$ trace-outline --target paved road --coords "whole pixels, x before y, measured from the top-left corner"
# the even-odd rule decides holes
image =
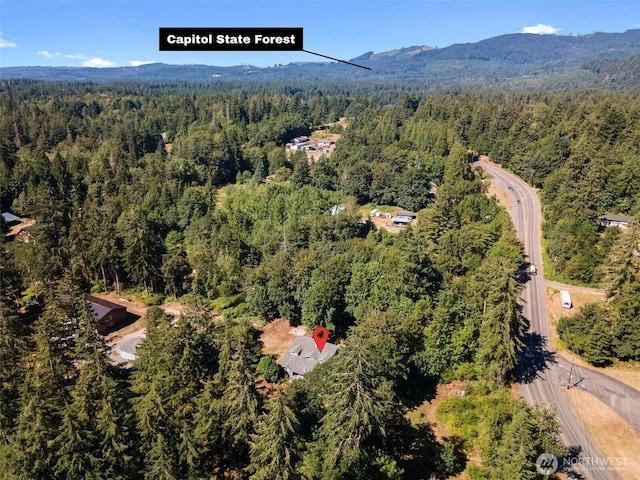
[[[145,329],[141,329],[130,333],[121,337],[113,338],[110,343],[111,348],[110,357],[114,363],[123,365],[127,368],[131,367],[133,362],[136,358],[136,350],[137,346],[145,337]]]
[[[565,387],[579,388],[590,393],[595,396],[621,416],[638,435],[640,435],[640,392],[632,387],[600,372],[584,367],[573,365],[567,360],[561,357],[557,357],[556,369]]]
[[[572,290],[600,296],[604,299],[606,298],[607,289],[602,289],[590,287],[578,286],[573,285],[569,285],[559,282],[545,279],[545,283],[547,287],[552,287],[558,289],[566,289],[568,286]]]
[[[523,292],[523,313],[530,321],[530,343],[538,338],[539,344],[529,345],[533,350],[531,358],[525,359],[524,368],[519,385],[519,392],[525,400],[532,404],[551,404],[556,407],[561,425],[561,439],[567,447],[580,449],[582,459],[604,458],[602,453],[591,438],[578,412],[576,412],[567,395],[568,372],[561,370],[568,364],[554,354],[546,343],[550,337],[550,327],[546,304],[545,285],[540,241],[541,227],[540,207],[536,192],[518,177],[487,161],[480,161],[479,165],[493,176],[492,183],[498,187],[505,190],[512,200],[511,214],[518,236],[524,245],[527,262],[534,263],[538,268],[538,275],[532,277],[525,285]],[[579,472],[584,478],[596,480],[615,480],[621,477],[614,471],[604,471],[594,468],[585,468],[578,465]],[[614,386],[610,385],[599,390],[611,387],[612,392],[617,392]],[[596,372],[589,371],[591,379]],[[620,404],[615,402],[611,406]]]

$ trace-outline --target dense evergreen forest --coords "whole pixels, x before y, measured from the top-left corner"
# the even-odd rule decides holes
[[[598,232],[594,219],[604,211],[636,214],[640,208],[636,169],[638,99],[628,94],[534,94],[489,92],[429,95],[373,89],[368,95],[351,94],[339,88],[221,92],[175,85],[10,83],[0,92],[0,207],[36,220],[32,242],[3,239],[0,269],[0,399],[0,469],[7,478],[151,478],[356,479],[445,478],[465,467],[464,453],[478,444],[484,464],[469,469],[474,478],[540,478],[533,461],[544,451],[560,452],[553,412],[514,401],[509,393],[526,325],[517,305],[522,251],[507,212],[491,197],[470,164],[471,150],[490,155],[544,190],[547,247],[557,275],[583,282],[611,281],[613,300],[598,318],[599,328],[582,334],[610,336],[610,356],[637,358],[637,318],[625,314],[637,307],[638,272],[632,253],[626,248],[638,233]],[[256,389],[255,376],[261,353],[255,326],[280,317],[309,326],[326,325],[341,345],[338,355],[297,382],[275,381],[268,396]],[[111,364],[105,339],[97,334],[83,291],[135,290],[151,303],[175,296],[194,308],[174,321],[154,307],[147,314],[147,334],[131,371]],[[437,440],[427,422],[406,414],[430,396],[436,384],[453,380],[471,381],[464,398],[452,399],[442,407],[443,418],[454,419],[456,437]],[[332,155],[310,165],[303,154],[286,154],[283,143],[345,116],[348,127],[332,126],[343,135]],[[419,210],[417,224],[393,235],[362,219],[361,206],[369,202]],[[224,321],[210,315],[211,306],[225,306]],[[607,259],[616,254],[627,260],[607,270]],[[331,216],[332,205],[343,204],[345,211]],[[583,321],[596,319],[585,309]]]

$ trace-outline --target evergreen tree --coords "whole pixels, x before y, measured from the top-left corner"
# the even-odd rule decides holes
[[[300,187],[311,183],[311,171],[309,165],[309,160],[304,152],[296,152],[296,154],[293,158],[293,173],[291,178],[293,185]]]
[[[298,423],[295,415],[290,408],[286,396],[279,391],[266,403],[266,412],[261,415],[256,424],[255,429],[256,433],[251,436],[250,449],[251,462],[248,468],[252,480],[288,480],[295,477],[294,472],[295,459],[294,442],[296,430]]]
[[[256,362],[255,355],[250,349],[249,336],[250,332],[243,326],[234,340],[234,348],[229,365],[229,371],[226,384],[222,398],[222,405],[224,418],[223,429],[223,437],[227,445],[232,467],[240,468],[246,463],[247,459],[250,435],[253,433],[258,416],[259,401],[254,376]]]
[[[177,441],[173,413],[169,404],[171,395],[176,383],[174,368],[175,331],[169,318],[157,306],[148,310],[146,318],[147,322],[146,336],[137,349],[136,369],[134,373],[131,388],[134,395],[132,399],[133,407],[136,417],[137,429],[141,438],[140,447],[144,460],[144,468],[148,479],[151,472],[169,476],[177,474]]]
[[[147,292],[153,289],[159,275],[158,267],[160,256],[160,249],[161,243],[159,237],[148,220],[144,217],[140,211],[134,208],[127,212],[124,212],[118,220],[118,231],[123,241],[123,249],[122,257],[131,280],[138,284],[142,284]]]
[[[34,337],[35,350],[26,359],[31,368],[26,375],[24,384],[21,389],[21,403],[11,452],[15,455],[14,467],[16,471],[31,478],[55,478],[55,469],[58,453],[54,447],[56,438],[63,427],[65,416],[65,406],[71,402],[69,390],[77,375],[77,367],[73,356],[76,340],[76,319],[68,298],[69,290],[64,290],[64,282],[61,289],[54,291],[44,313],[36,322]]]
[[[116,213],[108,208],[106,213],[96,207],[94,211],[89,214],[87,232],[91,239],[87,254],[94,276],[102,280],[104,291],[109,291],[111,286],[115,284],[116,293],[120,293],[120,257],[121,253],[118,247],[118,237],[115,224],[115,219],[111,217]]]
[[[19,407],[19,401],[20,385],[24,383],[25,368],[23,359],[26,352],[27,346],[22,334],[15,312],[0,297],[0,443],[8,442],[8,435],[13,431]]]
[[[333,367],[326,379],[326,393],[324,399],[326,413],[322,419],[319,434],[325,444],[321,476],[326,479],[345,477],[360,471],[364,471],[366,466],[372,464],[376,455],[376,448],[385,444],[387,428],[397,423],[402,410],[395,399],[390,382],[382,377],[379,372],[374,371],[365,342],[356,335],[350,335],[341,351],[333,362]]]
[[[480,327],[479,349],[477,353],[477,364],[483,367],[486,377],[500,384],[504,384],[517,363],[517,355],[522,349],[523,345],[521,340],[524,334],[525,328],[524,322],[517,305],[520,289],[508,264],[503,263],[501,259],[490,259],[486,266],[485,275],[482,280],[486,290],[485,304]]]
[[[127,390],[120,376],[119,368],[114,366],[109,356],[109,349],[104,338],[97,330],[97,319],[90,309],[82,294],[77,293],[72,304],[77,321],[77,339],[75,355],[79,370],[77,380],[70,390],[71,400],[65,407],[63,423],[60,433],[54,442],[58,453],[56,468],[57,473],[69,479],[78,478],[112,479],[125,478],[136,472],[130,443],[132,443],[129,407],[125,394]]]

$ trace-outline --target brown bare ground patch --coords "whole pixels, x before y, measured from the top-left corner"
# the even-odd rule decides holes
[[[606,299],[606,291],[584,287],[579,287],[568,285],[554,283],[546,288],[547,298],[547,307],[551,319],[556,320],[562,317],[569,317],[577,314],[582,306],[588,303],[603,303]],[[571,299],[573,305],[571,309],[562,308],[560,300],[560,290],[566,290],[570,293]]]
[[[605,300],[605,293],[594,289],[590,289],[582,287],[576,287],[569,285],[565,285],[557,288],[554,286],[550,287],[546,287],[546,293],[547,309],[552,328],[551,329],[551,344],[555,350],[558,346],[557,323],[560,318],[573,316],[577,314],[582,306],[588,303],[599,303]],[[560,301],[560,289],[569,291],[573,307],[570,309],[563,308]]]
[[[567,392],[580,417],[603,454],[605,458],[621,459],[624,464],[613,467],[623,480],[636,480],[640,478],[640,457],[638,453],[640,449],[640,438],[626,422],[611,409],[595,397],[579,388],[572,388]]]
[[[20,223],[12,226],[8,231],[6,235],[7,237],[11,237],[17,235],[21,229],[31,226],[35,224],[35,220],[27,218],[22,218]]]
[[[363,219],[364,222],[368,219],[371,220],[378,229],[383,229],[391,233],[396,234],[408,227],[399,227],[392,224],[390,219],[383,217],[368,217]],[[411,222],[411,226],[417,225],[417,219],[415,219]]]
[[[222,202],[226,195],[226,190],[225,188],[221,188],[216,191],[215,196],[215,203],[216,207],[218,207],[223,204],[222,203]]]
[[[441,442],[444,438],[454,436],[446,424],[439,420],[436,413],[439,405],[444,399],[454,396],[462,395],[466,388],[467,383],[459,381],[455,381],[450,383],[437,386],[436,395],[431,401],[426,401],[408,413],[409,419],[416,423],[421,423],[425,422],[430,424],[437,440]],[[477,446],[472,451],[467,453],[467,465],[481,465],[482,461]],[[459,480],[470,480],[469,474],[464,470],[460,475],[448,478]]]
[[[310,138],[315,140],[318,139],[326,139],[331,141],[336,142],[341,138],[341,134],[328,133],[328,131],[326,130],[315,130],[310,136]]]
[[[499,188],[492,184],[488,186],[487,194],[490,198],[495,195],[499,203],[508,210],[511,209],[512,205],[510,197],[506,193],[503,189]]]
[[[289,348],[297,336],[304,335],[305,331],[304,327],[298,327],[292,328],[289,321],[285,319],[277,319],[265,326],[260,337],[263,346],[262,353],[266,355],[273,355],[279,360],[282,356]]]
[[[305,151],[308,160],[310,159],[311,163],[315,163],[319,161],[320,158],[324,155],[325,157],[329,157],[332,153],[334,148],[332,148],[333,146],[329,148],[329,153],[325,153],[317,151]]]

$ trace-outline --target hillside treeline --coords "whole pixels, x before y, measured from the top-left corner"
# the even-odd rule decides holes
[[[2,92],[0,127],[2,208],[36,220],[31,241],[3,241],[0,262],[0,436],[0,470],[7,479],[145,478],[152,479],[257,478],[357,479],[444,478],[463,469],[465,453],[478,444],[484,461],[472,471],[475,478],[499,478],[507,470],[515,478],[537,478],[535,459],[543,451],[557,451],[557,425],[551,412],[527,406],[508,395],[526,327],[517,305],[522,251],[507,213],[485,194],[485,187],[471,169],[461,105],[500,99],[445,96],[427,98],[405,95],[392,102],[388,93],[366,97],[224,93],[114,85],[96,89],[58,84],[17,83]],[[146,316],[147,332],[132,370],[113,365],[83,296],[84,291],[124,289],[183,298],[194,310],[174,321],[152,307]],[[260,347],[254,326],[279,317],[310,326],[326,325],[341,347],[337,355],[300,381],[275,383],[266,393],[255,386]],[[425,418],[407,413],[430,397],[436,384],[456,379],[474,382],[463,401],[449,405],[459,415],[459,437],[437,440]],[[303,156],[286,154],[282,143],[320,123],[332,122],[345,115],[349,124],[334,154],[310,166]],[[371,201],[419,210],[417,225],[394,235],[363,221],[360,204]],[[208,313],[213,305],[227,305],[224,322]],[[344,204],[344,212],[331,216],[331,207]]]

